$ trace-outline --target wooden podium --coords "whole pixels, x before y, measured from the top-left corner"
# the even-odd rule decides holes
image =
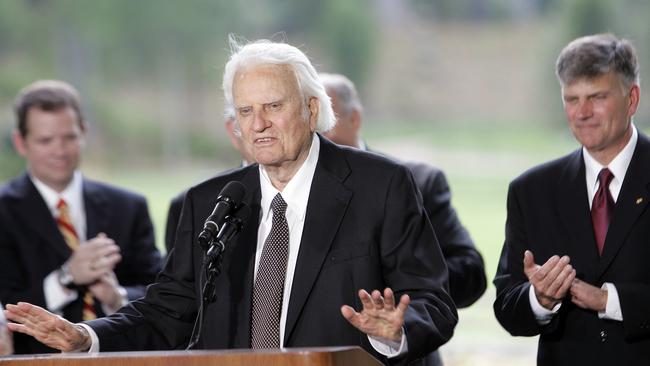
[[[134,352],[111,352],[91,354],[85,353],[69,353],[30,355],[22,355],[0,358],[0,366],[83,366],[201,366],[258,366],[285,366],[337,366],[341,365],[370,366],[381,365],[381,363],[359,347],[326,347],[322,348],[294,348],[278,350],[242,350],[244,349],[213,351],[156,351]]]

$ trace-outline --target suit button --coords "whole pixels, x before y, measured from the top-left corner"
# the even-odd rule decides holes
[[[602,331],[600,332],[601,342],[606,342],[607,337],[607,333],[604,331]]]

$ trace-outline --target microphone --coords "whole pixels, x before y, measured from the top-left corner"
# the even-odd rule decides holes
[[[251,209],[243,202],[238,206],[236,205],[228,206],[227,211],[231,212],[222,215],[219,221],[222,221],[218,232],[213,241],[211,236],[204,249],[208,249],[203,261],[202,271],[205,271],[205,283],[203,283],[203,276],[201,276],[201,282],[203,289],[200,304],[188,346],[187,345],[186,350],[192,349],[198,342],[200,338],[204,315],[206,309],[205,304],[215,303],[216,299],[216,278],[221,272],[223,259],[222,254],[225,250],[227,243],[242,229],[244,222],[250,215]],[[222,191],[219,197],[225,197],[228,192],[229,186],[235,186],[239,193],[237,201],[240,201],[244,194],[244,188],[241,183],[232,181]],[[212,214],[206,221],[206,228],[211,217],[217,214],[221,215],[219,206],[219,201]],[[216,227],[216,221],[211,223],[209,229],[211,230]],[[234,194],[227,196],[232,200]],[[210,232],[210,235],[214,236],[214,232]]]
[[[245,195],[245,188],[242,183],[235,181],[231,181],[222,189],[217,198],[217,202],[212,212],[205,221],[203,230],[202,230],[197,239],[201,247],[205,250],[207,250],[211,242],[219,232],[226,216],[230,214],[237,206]]]
[[[209,260],[215,256],[222,253],[225,249],[226,243],[232,239],[235,235],[241,231],[245,220],[249,217],[251,210],[244,202],[236,210],[236,212],[226,217],[224,222],[218,234],[207,252],[206,256]]]

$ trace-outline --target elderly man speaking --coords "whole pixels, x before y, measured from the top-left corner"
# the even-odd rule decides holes
[[[231,180],[241,182],[247,191],[242,201],[252,209],[241,232],[223,253],[223,270],[216,283],[216,302],[207,306],[203,320],[204,334],[197,348],[210,349],[241,348],[268,348],[358,345],[387,364],[418,363],[451,337],[458,315],[447,290],[447,268],[408,169],[379,156],[334,145],[315,132],[329,130],[335,122],[329,98],[307,56],[289,44],[259,41],[236,47],[225,69],[223,83],[227,112],[235,114],[243,141],[258,163],[238,169],[196,185],[187,192],[176,236],[175,250],[156,283],[150,286],[145,297],[131,303],[109,317],[75,325],[28,304],[8,305],[6,313],[12,330],[29,334],[49,345],[63,350],[94,350],[109,351],[182,348],[188,343],[200,302],[203,253],[195,241],[215,203],[215,197]]]

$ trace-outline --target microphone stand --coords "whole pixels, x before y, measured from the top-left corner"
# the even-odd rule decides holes
[[[206,281],[203,287],[198,313],[194,325],[188,346],[187,345],[186,350],[192,349],[199,341],[201,334],[206,304],[210,304],[216,301],[216,279],[222,271],[223,252],[225,251],[225,247],[229,240],[233,238],[237,232],[241,229],[242,224],[242,220],[235,216],[228,216],[223,226],[216,238],[211,239],[208,247],[210,248],[203,257],[202,272],[205,272]],[[201,282],[203,281],[203,277],[201,277]]]

